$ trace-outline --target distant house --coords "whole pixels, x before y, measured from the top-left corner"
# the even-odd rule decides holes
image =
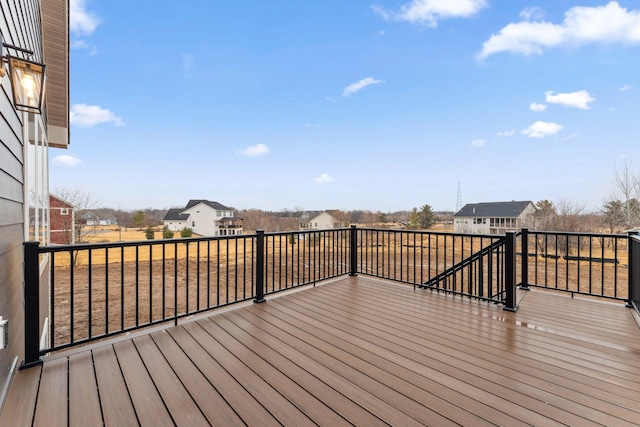
[[[99,226],[118,225],[117,218],[109,213],[98,210],[93,210],[85,213],[82,217],[83,220],[87,226]]]
[[[163,225],[172,231],[179,231],[185,228],[190,228],[198,235],[211,237],[237,235],[243,234],[243,219],[236,216],[234,210],[219,203],[214,201],[202,200],[190,200],[184,208],[179,208],[169,209],[163,219]]]
[[[337,210],[305,212],[300,216],[300,230],[317,230],[337,228],[345,226],[336,218]]]
[[[454,232],[459,233],[494,234],[503,234],[509,230],[516,230],[528,225],[530,218],[536,211],[535,204],[531,201],[511,201],[509,202],[490,202],[471,204],[466,204],[461,210],[454,214]]]
[[[75,227],[75,223],[74,206],[58,197],[51,194],[49,196],[49,208],[50,216],[49,220],[50,226],[49,231],[51,244],[71,244],[75,243],[75,235],[74,231]]]

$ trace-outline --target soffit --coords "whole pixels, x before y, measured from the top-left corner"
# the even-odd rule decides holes
[[[68,19],[69,15],[68,0],[41,0],[42,27],[43,37],[43,51],[44,61],[47,67],[46,106],[47,122],[49,129],[48,133],[49,145],[53,147],[66,148],[69,142],[69,28]]]

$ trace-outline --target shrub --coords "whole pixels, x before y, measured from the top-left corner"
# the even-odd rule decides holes
[[[169,229],[167,225],[163,228],[162,235],[163,239],[170,239],[174,237],[174,232]]]
[[[181,237],[186,238],[192,237],[193,233],[193,230],[190,228],[186,227],[182,229],[180,233],[181,235]]]
[[[155,237],[155,229],[152,227],[147,227],[145,230],[145,235],[147,240],[153,240]]]

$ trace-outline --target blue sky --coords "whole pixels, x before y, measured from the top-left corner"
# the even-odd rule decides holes
[[[50,187],[89,191],[110,207],[126,209],[182,207],[190,198],[205,198],[238,208],[277,210],[288,208],[397,211],[428,204],[437,210],[455,210],[459,182],[463,204],[488,201],[523,200],[571,201],[596,211],[613,190],[613,172],[627,161],[640,170],[640,3],[632,1],[553,0],[529,2],[506,0],[327,0],[313,1],[202,0],[117,2],[102,0],[71,0],[71,144],[68,150],[51,149]]]

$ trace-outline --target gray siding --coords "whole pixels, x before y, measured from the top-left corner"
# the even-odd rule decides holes
[[[24,351],[23,278],[23,167],[22,114],[18,114],[12,107],[11,90],[8,77],[4,77],[0,89],[0,316],[9,320],[10,339],[8,348],[0,351],[0,394],[5,390],[15,360],[22,361]],[[42,58],[40,19],[40,2],[36,0],[0,0],[0,8],[2,15],[0,22],[0,30],[6,43],[33,50],[35,54],[32,58],[40,62]]]

